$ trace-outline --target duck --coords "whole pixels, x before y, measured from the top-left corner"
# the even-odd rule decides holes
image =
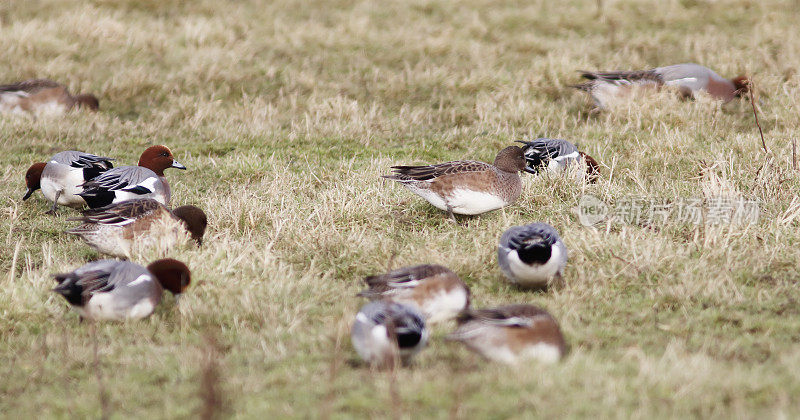
[[[739,76],[732,79],[725,79],[709,68],[695,63],[684,63],[645,70],[623,71],[580,71],[582,77],[590,81],[572,86],[577,89],[587,92],[593,99],[598,109],[607,108],[611,102],[631,96],[632,88],[638,86],[651,86],[657,88],[664,86],[676,88],[684,97],[693,98],[700,92],[704,92],[717,100],[728,102],[748,92],[750,81],[746,76]]]
[[[561,139],[538,138],[532,141],[526,141],[518,140],[517,142],[524,144],[523,151],[527,164],[525,170],[527,173],[538,174],[543,168],[551,172],[558,173],[563,172],[568,165],[575,163],[583,159],[586,164],[587,179],[593,183],[599,176],[599,170],[600,166],[594,158],[583,152],[578,150],[576,145],[568,141]]]
[[[384,299],[407,305],[414,306],[423,316],[427,324],[433,324],[453,319],[464,309],[469,308],[470,296],[470,291],[466,284],[453,272],[444,266],[431,264],[426,264],[400,268],[381,275],[368,276],[364,280],[368,288],[357,295],[372,300]]]
[[[526,288],[544,288],[550,285],[560,283],[563,278],[563,272],[568,259],[568,251],[555,228],[548,224],[539,222],[521,226],[511,227],[502,234],[497,250],[498,263],[504,275],[511,283]]]
[[[95,112],[99,110],[99,101],[97,97],[91,94],[81,94],[73,96],[64,85],[48,79],[32,79],[0,86],[0,112],[12,114],[50,114],[54,115],[63,114],[74,109],[84,109]]]
[[[102,321],[113,321],[136,320],[150,316],[162,298],[163,290],[167,290],[178,298],[191,283],[191,272],[185,263],[169,258],[155,261],[145,267],[132,262],[115,260],[101,260],[88,263],[68,273],[56,274],[54,277],[58,284],[52,291],[62,296],[83,319]]]
[[[408,365],[414,356],[426,346],[429,335],[423,316],[412,306],[385,300],[377,300],[369,303],[362,307],[356,316],[351,331],[351,340],[354,347],[359,356],[372,367],[379,368],[387,368],[395,366],[398,361]]]
[[[171,197],[170,187],[164,174],[165,169],[172,168],[186,170],[184,166],[177,161],[168,147],[161,145],[155,145],[147,148],[141,155],[137,166],[123,166],[111,169],[82,184],[83,191],[77,194],[84,198],[89,208],[97,208],[131,199],[142,198],[152,198],[165,205],[169,205]]]
[[[46,213],[55,215],[58,205],[76,208],[85,207],[86,201],[78,194],[83,191],[80,185],[113,168],[112,158],[104,157],[78,151],[63,151],[54,155],[46,162],[37,162],[30,166],[26,173],[25,178],[27,190],[22,200],[27,200],[36,190],[41,189],[45,198],[52,203],[52,208]]]
[[[392,166],[393,174],[381,177],[398,182],[414,193],[425,199],[436,208],[446,211],[451,220],[455,221],[454,214],[467,215],[476,215],[499,209],[514,203],[522,192],[522,184],[518,173],[526,169],[526,160],[522,149],[517,146],[509,146],[500,151],[492,164],[476,161],[454,161],[431,165],[415,166]]]
[[[445,338],[448,340],[462,343],[470,350],[493,362],[514,365],[533,360],[545,364],[555,363],[562,359],[566,352],[566,343],[557,321],[546,311],[533,305],[523,304],[513,304],[495,308],[479,309],[468,309],[462,312],[457,319],[458,326],[454,332]]]
[[[132,254],[132,250],[136,247],[140,249],[160,243],[166,243],[168,248],[179,239],[179,230],[186,230],[194,241],[200,246],[207,226],[207,217],[203,210],[193,205],[185,205],[171,211],[157,200],[151,199],[131,199],[103,207],[83,211],[81,217],[68,219],[68,221],[78,221],[82,224],[65,232],[76,235],[89,245],[104,254],[121,258],[129,258]]]

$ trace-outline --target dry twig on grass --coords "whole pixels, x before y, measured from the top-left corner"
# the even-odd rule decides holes
[[[754,84],[752,78],[748,77],[747,81],[749,94],[756,124],[758,128],[761,140],[763,150],[767,153],[769,152],[767,147],[765,141],[762,128],[761,128],[755,103],[754,96]]]

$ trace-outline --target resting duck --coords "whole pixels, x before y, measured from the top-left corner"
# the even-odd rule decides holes
[[[457,318],[458,326],[455,332],[446,338],[463,343],[469,349],[492,361],[510,364],[516,364],[528,360],[535,360],[545,363],[554,363],[560,360],[566,352],[565,340],[556,321],[547,311],[531,305],[518,304],[489,309],[468,309]]]
[[[86,109],[96,112],[99,108],[99,100],[93,95],[89,94],[71,95],[65,86],[51,80],[43,79],[32,79],[16,83],[0,86],[0,112],[6,113],[55,114],[62,114],[73,109]]]
[[[461,311],[469,306],[470,291],[466,284],[454,273],[442,265],[419,265],[397,269],[381,275],[370,276],[365,279],[368,289],[360,292],[359,296],[366,297],[372,300],[385,299],[404,304],[414,306],[422,313],[427,323],[432,324],[454,318]]]
[[[536,288],[546,287],[554,282],[560,282],[568,259],[567,249],[554,228],[546,223],[534,223],[523,226],[513,227],[504,232],[500,239],[497,252],[499,265],[507,279],[513,283],[523,287]]]
[[[52,290],[63,296],[72,307],[84,318],[95,320],[117,320],[140,319],[151,315],[161,299],[164,288],[178,297],[190,285],[190,271],[184,263],[173,259],[162,259],[152,263],[146,268],[132,262],[112,260],[102,260],[89,263],[69,273],[54,275],[58,285]]]
[[[187,168],[175,160],[171,151],[165,146],[159,145],[147,148],[142,154],[139,160],[138,166],[122,166],[107,171],[95,178],[82,184],[83,191],[79,194],[86,202],[90,208],[96,208],[131,199],[144,198],[152,198],[165,205],[169,205],[171,196],[170,188],[164,173],[167,168],[185,169]]]
[[[89,245],[102,253],[121,258],[129,258],[134,247],[140,249],[162,243],[170,247],[178,240],[180,231],[185,229],[198,244],[202,244],[202,238],[207,226],[207,215],[199,208],[189,205],[179,207],[172,211],[154,199],[134,199],[95,209],[84,210],[81,217],[68,219],[70,221],[81,221],[80,225],[66,232],[78,236]]]
[[[568,141],[560,139],[539,138],[532,141],[517,141],[524,144],[523,150],[527,163],[525,171],[533,174],[537,174],[543,169],[557,173],[564,171],[568,165],[575,163],[582,159],[586,162],[587,179],[591,182],[595,181],[599,175],[599,170],[600,166],[596,160],[590,156],[582,152],[572,143]]]
[[[380,368],[393,367],[399,360],[406,364],[427,344],[429,333],[422,316],[414,307],[388,301],[376,301],[366,304],[357,314],[351,332],[351,338],[353,345],[357,352],[370,366]]]
[[[499,151],[493,165],[476,161],[455,161],[432,165],[416,166],[392,166],[394,174],[382,176],[400,183],[414,193],[425,199],[436,208],[446,211],[451,219],[455,220],[453,214],[474,215],[498,209],[514,203],[521,193],[522,187],[519,172],[525,170],[526,162],[522,149],[516,146],[511,146]]]
[[[657,88],[663,86],[676,87],[684,97],[693,97],[699,92],[707,92],[712,98],[728,102],[748,91],[749,81],[747,77],[741,76],[729,80],[722,77],[707,67],[692,63],[685,63],[646,70],[601,72],[581,71],[582,77],[590,81],[572,86],[590,94],[598,108],[606,108],[611,102],[631,96],[632,88],[639,86],[652,86]]]
[[[27,171],[25,177],[27,190],[24,196],[23,201],[28,199],[36,190],[41,188],[43,196],[53,204],[49,214],[55,214],[58,205],[79,208],[85,206],[86,202],[79,194],[83,189],[79,186],[114,167],[111,163],[114,159],[77,151],[66,151],[55,154],[48,162],[34,163]]]

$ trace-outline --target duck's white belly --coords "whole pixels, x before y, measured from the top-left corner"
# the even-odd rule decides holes
[[[448,197],[448,201],[454,213],[468,215],[475,215],[502,208],[507,204],[502,198],[495,194],[466,189],[455,189]]]
[[[95,320],[108,320],[112,321],[133,320],[140,319],[149,316],[153,311],[156,305],[149,299],[143,299],[131,306],[122,308],[118,307],[114,301],[114,296],[110,293],[100,293],[93,295],[84,308],[77,308],[79,313],[83,316]]]
[[[534,359],[544,363],[554,363],[560,360],[561,356],[561,350],[557,346],[547,343],[538,343],[525,347],[521,352],[520,359]]]
[[[428,188],[421,188],[413,184],[408,183],[403,185],[405,186],[412,192],[423,198],[435,207],[441,210],[447,211],[447,206],[443,198],[438,194]]]
[[[434,297],[426,301],[419,310],[426,316],[426,321],[430,324],[448,320],[456,317],[458,313],[464,309],[467,305],[468,298],[467,293],[463,288],[457,288],[449,291],[442,290]]]
[[[50,100],[50,101],[35,103],[31,106],[32,112],[38,115],[47,116],[57,116],[66,113],[68,109],[66,105],[56,100]]]
[[[46,199],[52,202],[56,202],[56,194],[60,192],[57,203],[59,205],[73,207],[81,207],[86,204],[83,198],[77,195],[83,189],[78,186],[84,182],[82,169],[76,169],[70,168],[65,165],[55,164],[61,166],[57,179],[46,175],[41,177],[41,190]],[[53,165],[52,162],[47,165]]]

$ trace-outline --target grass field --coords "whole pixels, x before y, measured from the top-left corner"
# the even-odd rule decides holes
[[[800,2],[782,1],[454,1],[184,2],[176,0],[38,0],[0,3],[0,82],[45,76],[100,96],[101,112],[53,118],[0,119],[2,216],[0,227],[0,412],[11,418],[55,417],[184,418],[202,415],[243,418],[391,417],[426,418],[634,417],[789,418],[800,416],[799,173],[792,169],[792,138],[797,138],[800,103]],[[174,205],[195,204],[205,209],[211,220],[204,247],[171,252],[193,269],[193,285],[176,307],[170,298],[144,322],[85,324],[52,292],[52,274],[72,269],[100,256],[64,232],[76,211],[66,209],[53,219],[40,193],[23,203],[25,169],[61,150],[80,150],[118,158],[118,164],[134,164],[145,146],[167,144],[189,171],[169,171]],[[560,365],[496,366],[443,339],[453,326],[441,325],[414,365],[394,373],[374,372],[359,364],[349,341],[349,323],[363,301],[355,297],[364,276],[394,267],[427,262],[445,264],[470,285],[475,307],[525,301],[547,308],[560,322],[571,350]],[[379,178],[392,165],[467,159],[490,161],[503,146],[540,135],[571,140],[603,164],[601,181],[588,185],[568,177],[524,177],[524,193],[514,206],[453,224],[421,199]],[[757,85],[761,123],[770,153],[763,153],[748,100],[723,105],[704,98],[687,103],[665,94],[613,112],[590,114],[590,100],[565,85],[578,82],[577,69],[631,69],[697,61],[728,77],[749,72]],[[611,202],[630,195],[669,199],[724,196],[759,201],[761,214],[757,224],[613,223],[585,228],[573,210],[585,193]],[[494,250],[505,227],[543,220],[557,227],[571,252],[563,289],[545,293],[520,291],[503,283]]]

